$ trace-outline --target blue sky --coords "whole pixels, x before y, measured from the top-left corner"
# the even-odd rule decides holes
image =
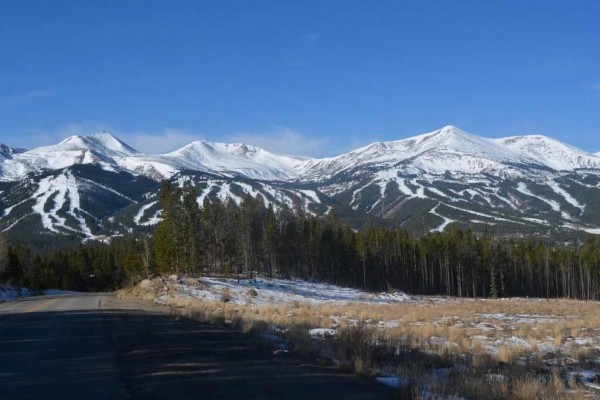
[[[488,138],[540,132],[590,151],[600,151],[600,1],[386,1],[299,1],[149,1],[51,1],[10,0],[0,2],[0,142],[23,147],[52,143],[71,134],[92,133],[99,129],[109,130],[144,151],[165,152],[198,138],[216,141],[242,141],[284,152],[308,155],[331,155],[374,141],[399,139],[451,124]]]

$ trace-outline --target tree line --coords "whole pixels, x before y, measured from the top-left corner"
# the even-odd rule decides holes
[[[0,253],[0,280],[13,280],[32,287],[55,287],[78,290],[107,290],[154,275],[173,273],[197,275],[212,274],[299,278],[364,289],[369,291],[400,290],[413,294],[443,295],[465,297],[561,297],[583,299],[600,299],[600,236],[589,235],[582,243],[556,245],[536,239],[498,239],[487,233],[478,235],[469,230],[450,229],[443,233],[430,233],[415,238],[401,228],[390,229],[371,223],[356,231],[338,219],[334,209],[324,217],[311,216],[300,208],[265,206],[265,198],[247,196],[240,202],[205,199],[200,208],[195,188],[189,182],[182,187],[174,187],[168,182],[163,182],[159,199],[163,217],[151,238],[141,237],[113,241],[109,244],[90,244],[42,256],[33,254],[28,248],[10,248]]]
[[[600,299],[600,237],[589,235],[583,243],[558,246],[535,239],[498,239],[487,233],[477,235],[469,230],[451,229],[444,233],[432,233],[414,237],[401,228],[392,229],[369,223],[357,232],[337,218],[334,209],[323,218],[309,215],[299,207],[292,209],[283,205],[276,210],[261,197],[245,196],[240,203],[205,199],[201,207],[197,204],[195,188],[190,184],[175,189],[165,181],[160,197],[164,220],[159,224],[153,237],[156,271],[163,273],[173,272],[261,275],[300,278],[378,291],[397,289],[410,293],[470,297],[528,296],[535,297],[561,297],[585,299]]]
[[[120,288],[128,279],[127,273],[132,267],[139,271],[144,269],[137,264],[143,262],[145,247],[149,248],[149,238],[125,238],[113,240],[109,243],[92,242],[52,252],[38,252],[25,245],[10,246],[5,239],[0,238],[0,282],[37,291],[48,289],[83,291],[110,291]]]

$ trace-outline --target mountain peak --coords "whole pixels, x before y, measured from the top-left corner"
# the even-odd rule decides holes
[[[114,156],[121,157],[134,155],[139,153],[137,151],[110,133],[105,131],[101,131],[92,135],[85,136],[79,135],[74,135],[67,138],[60,142],[57,146],[69,148],[78,148],[87,149],[107,156],[114,157]]]
[[[452,137],[467,137],[471,138],[475,137],[479,138],[478,136],[471,134],[452,125],[447,125],[437,131],[433,132],[434,137],[435,136]]]
[[[440,129],[440,132],[449,133],[455,133],[464,132],[461,130],[453,125],[446,125]]]
[[[426,134],[417,136],[413,138],[404,139],[414,143],[416,149],[420,148],[422,151],[429,148],[440,149],[442,148],[447,149],[460,150],[469,152],[478,148],[484,148],[491,151],[489,140],[469,133],[458,128],[452,125],[448,125],[436,131]]]
[[[202,140],[198,140],[170,153],[163,155],[176,165],[181,165],[188,169],[195,169],[206,171],[244,175],[251,178],[269,180],[285,180],[297,178],[296,166],[305,160],[303,158],[279,154],[257,147],[240,143],[229,143],[209,142]]]
[[[105,131],[99,131],[87,137],[90,137],[99,140],[115,140],[120,142],[122,141],[109,132]]]
[[[88,138],[93,141],[107,149],[128,155],[138,154],[137,150],[134,149],[130,146],[115,136],[110,133],[105,131],[101,131],[90,136]]]

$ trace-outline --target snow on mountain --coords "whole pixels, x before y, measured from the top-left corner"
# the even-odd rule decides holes
[[[448,170],[473,173],[496,167],[506,159],[518,163],[518,154],[502,147],[486,139],[469,134],[452,126],[446,126],[440,130],[406,139],[389,142],[378,142],[339,156],[318,160],[310,160],[304,164],[304,180],[319,179],[323,180],[337,174],[348,172],[358,168],[392,168],[400,166],[408,172],[426,171],[432,173],[443,173]]]
[[[1,143],[0,144],[0,160],[10,159],[16,154],[22,153],[26,151],[27,150],[22,149],[18,149],[9,147]]]
[[[137,155],[137,151],[110,134],[102,132],[91,136],[72,136],[55,145],[39,147],[31,150],[13,154],[11,158],[4,160],[1,165],[2,175],[0,179],[6,181],[17,180],[32,172],[40,172],[44,170],[55,170],[81,164],[100,164],[107,168],[116,164],[115,158]]]
[[[40,235],[48,237],[48,233],[57,236],[68,236],[72,238],[94,238],[105,226],[104,218],[112,216],[127,207],[135,205],[144,200],[144,194],[157,189],[158,183],[142,176],[138,177],[123,171],[114,172],[92,165],[78,165],[65,169],[31,175],[17,182],[2,184],[10,189],[0,192],[0,232],[19,236],[30,242]]]
[[[553,139],[543,136],[526,136],[501,139],[489,139],[473,135],[452,126],[447,126],[439,130],[402,140],[387,142],[378,142],[336,157],[306,161],[303,166],[303,179],[308,180],[319,179],[324,180],[334,175],[360,168],[389,168],[398,167],[404,173],[418,174],[422,173],[441,174],[448,172],[468,174],[479,174],[483,173],[516,176],[522,175],[522,167],[547,168],[558,171],[585,168],[600,168],[600,159],[596,156]]]
[[[0,182],[4,189],[0,193],[0,205],[5,207],[0,222],[0,230],[15,232],[23,220],[39,224],[45,231],[58,234],[76,234],[89,237],[151,226],[159,221],[160,210],[155,198],[159,180],[170,179],[175,183],[192,178],[200,202],[231,199],[237,202],[250,195],[277,209],[285,204],[290,208],[300,207],[310,214],[323,215],[334,207],[344,207],[346,215],[356,222],[368,215],[397,221],[399,225],[416,232],[442,231],[452,224],[491,226],[502,225],[502,231],[529,233],[552,229],[600,231],[600,211],[590,199],[600,198],[600,157],[544,136],[527,136],[493,139],[475,136],[450,125],[432,132],[396,141],[374,143],[335,157],[314,159],[284,155],[249,145],[195,141],[171,153],[154,155],[142,154],[108,133],[85,136],[73,136],[55,145],[22,151],[0,146]]]
[[[526,157],[530,157],[550,168],[558,171],[562,171],[585,168],[595,169],[600,168],[600,159],[595,155],[543,135],[531,135],[527,136],[519,136],[493,140],[499,144],[522,154]]]
[[[268,180],[292,180],[299,176],[298,167],[306,158],[290,156],[275,153],[253,146],[237,143],[233,144],[215,143],[200,141],[195,141],[171,153],[160,155],[148,155],[126,158],[119,161],[119,165],[131,171],[162,176],[163,178],[172,176],[178,170],[189,170],[223,174],[229,176],[240,175],[251,179]]]
[[[168,178],[182,170],[189,170],[244,177],[262,180],[284,180],[323,181],[337,174],[348,173],[358,169],[393,169],[406,174],[443,174],[447,172],[467,174],[491,174],[511,176],[521,176],[523,166],[556,170],[571,170],[583,168],[600,168],[600,157],[544,136],[525,136],[500,139],[489,139],[473,135],[452,126],[447,126],[436,131],[397,141],[375,143],[335,157],[314,159],[277,154],[258,147],[238,143],[232,144],[195,141],[169,154],[153,155],[141,154],[109,133],[101,133],[90,136],[72,136],[56,145],[41,147],[27,151],[18,151],[5,147],[0,147],[1,179],[7,181],[19,179],[28,173],[65,168],[72,165],[97,163],[109,169],[117,165],[130,172],[158,179]]]
[[[441,231],[454,223],[487,226],[503,225],[505,230],[515,232],[530,232],[556,226],[560,229],[581,229],[589,231],[600,225],[599,215],[587,206],[589,199],[599,195],[600,159],[596,156],[560,142],[543,136],[527,136],[502,139],[489,139],[473,135],[452,126],[447,126],[439,130],[402,140],[372,144],[336,157],[306,161],[303,165],[302,181],[316,183],[318,189],[340,203],[347,204],[356,211],[384,218],[401,221],[402,226],[419,231]],[[525,193],[523,187],[532,189]]]

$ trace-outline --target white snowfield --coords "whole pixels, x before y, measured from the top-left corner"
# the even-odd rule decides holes
[[[9,181],[19,180],[29,173],[47,170],[56,170],[79,164],[98,164],[110,170],[112,165],[116,165],[116,159],[135,155],[139,153],[109,133],[99,133],[91,136],[72,136],[55,145],[40,147],[27,151],[17,153],[1,161],[0,166],[2,172],[0,180]]]
[[[361,167],[378,168],[395,168],[399,171],[408,173],[425,172],[432,174],[442,174],[448,171],[456,173],[479,174],[520,175],[519,169],[514,165],[525,165],[557,171],[572,171],[578,169],[600,169],[600,156],[540,135],[520,136],[501,139],[489,139],[470,134],[453,126],[447,126],[433,132],[397,141],[374,143],[339,156],[319,159],[279,154],[254,146],[238,143],[231,144],[196,141],[168,154],[141,154],[111,134],[104,132],[88,136],[72,136],[56,145],[41,147],[26,151],[12,149],[2,144],[0,158],[1,180],[10,181],[17,180],[32,172],[61,169],[72,165],[96,163],[109,169],[115,167],[156,178],[168,178],[184,169],[264,180],[322,180],[339,173]]]
[[[202,141],[195,141],[171,153],[160,155],[144,155],[122,158],[117,161],[120,166],[130,171],[144,174],[157,175],[163,178],[169,178],[179,170],[189,170],[221,174],[228,176],[241,175],[248,178],[263,180],[289,180],[298,178],[299,174],[297,168],[304,162],[305,158],[278,154],[253,146],[237,143],[233,144],[217,143]]]
[[[162,304],[170,297],[177,296],[219,302],[223,300],[223,296],[227,295],[227,301],[236,304],[261,307],[288,304],[295,302],[303,304],[350,303],[354,302],[376,304],[388,304],[411,301],[411,297],[401,292],[382,293],[374,294],[355,289],[347,288],[321,283],[315,283],[297,279],[293,280],[259,278],[255,279],[228,279],[201,277],[201,286],[190,285],[183,282],[167,284],[175,291],[159,296],[155,301]]]
[[[308,160],[303,166],[303,179],[325,179],[339,173],[352,170],[359,167],[386,168],[398,167],[400,171],[417,173],[442,174],[446,172],[475,174],[520,175],[519,169],[514,165],[525,165],[537,168],[548,168],[555,171],[571,171],[576,169],[589,168],[595,169],[600,168],[600,157],[545,136],[538,135],[514,137],[502,139],[489,139],[470,134],[453,126],[446,126],[440,130],[406,139],[388,142],[378,142],[336,157]]]

